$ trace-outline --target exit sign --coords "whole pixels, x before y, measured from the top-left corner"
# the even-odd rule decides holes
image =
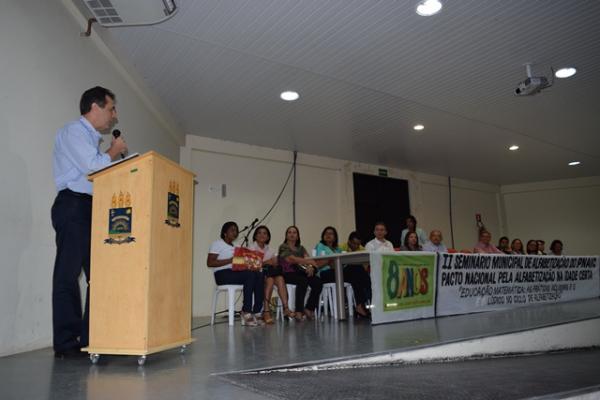
[[[381,167],[378,171],[378,175],[383,177],[387,177],[388,175],[388,170],[386,169],[381,169]]]

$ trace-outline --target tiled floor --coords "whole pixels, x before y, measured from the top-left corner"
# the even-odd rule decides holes
[[[51,349],[47,349],[0,358],[0,399],[168,399],[262,399],[274,396],[286,398],[305,398],[301,392],[287,393],[251,392],[211,374],[312,362],[428,345],[527,329],[600,316],[600,299],[551,306],[539,306],[508,311],[467,315],[383,325],[373,327],[365,320],[339,323],[332,320],[299,323],[287,322],[265,327],[251,328],[237,325],[231,328],[225,323],[195,329],[193,333],[197,340],[184,356],[173,350],[149,356],[144,367],[137,367],[136,357],[118,356],[103,356],[98,365],[93,365],[85,358],[74,360],[55,360]],[[313,381],[325,386],[334,387],[340,379],[320,373]],[[429,373],[442,375],[456,369],[455,364],[433,366]],[[597,362],[597,358],[581,352],[581,362]],[[440,378],[441,385],[449,390],[454,387],[454,382]],[[565,381],[573,381],[575,371],[566,369],[564,376]],[[396,398],[411,398],[408,392],[398,392]],[[348,382],[359,381],[348,374]],[[365,374],[377,374],[374,369]],[[195,323],[206,323],[205,319]]]

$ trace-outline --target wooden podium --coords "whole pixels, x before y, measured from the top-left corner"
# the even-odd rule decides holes
[[[194,174],[154,152],[149,152],[89,175],[94,187],[91,244],[90,308],[90,324],[89,347],[82,349],[90,354],[91,362],[96,363],[101,354],[138,355],[138,364],[143,365],[148,354],[176,347],[185,348],[191,341],[191,317],[193,196]]]

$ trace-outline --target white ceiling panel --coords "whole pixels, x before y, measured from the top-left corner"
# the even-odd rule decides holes
[[[117,52],[131,63],[178,120],[187,133],[365,162],[377,163],[499,184],[600,175],[600,113],[596,110],[600,100],[600,1],[564,0],[447,0],[441,13],[425,19],[414,12],[416,1],[384,0],[279,1],[178,0],[179,12],[162,25],[112,29],[108,32]],[[576,77],[556,81],[554,86],[535,96],[523,98],[512,95],[517,83],[525,78],[525,62],[531,62],[535,73],[551,76],[550,68],[572,65],[579,69]],[[280,101],[279,92],[288,89],[299,91],[301,98],[292,104]],[[427,129],[415,136],[412,126],[420,121]],[[522,149],[509,154],[507,146],[516,142]],[[583,163],[575,168],[567,167],[566,162],[576,159]]]

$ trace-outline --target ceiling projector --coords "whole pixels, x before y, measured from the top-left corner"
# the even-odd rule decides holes
[[[514,91],[516,96],[529,96],[534,95],[538,93],[542,90],[553,85],[545,76],[541,76],[537,77],[532,76],[531,64],[525,64],[526,69],[527,77],[526,79],[518,83],[517,87]]]

